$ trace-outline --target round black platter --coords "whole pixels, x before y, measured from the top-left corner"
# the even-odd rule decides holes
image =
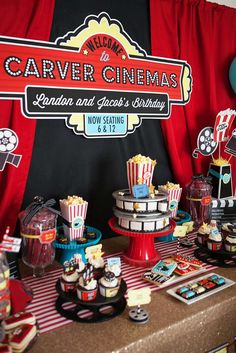
[[[236,267],[236,253],[231,253],[222,249],[217,251],[213,251],[209,250],[206,246],[201,245],[196,239],[195,242],[198,247],[195,251],[194,253],[195,257],[204,262],[213,266],[215,266],[227,268],[231,268]]]
[[[61,288],[59,279],[56,284],[56,289],[59,295],[56,301],[56,309],[60,314],[68,319],[75,321],[86,323],[96,323],[104,321],[109,320],[121,314],[124,310],[126,306],[126,300],[124,296],[126,292],[127,288],[126,282],[122,279],[117,295],[111,298],[106,298],[101,295],[98,290],[97,296],[95,300],[86,302],[78,299],[76,292],[65,293]],[[62,307],[67,303],[67,304],[71,303],[73,307],[66,308]],[[89,312],[85,312],[86,309]]]

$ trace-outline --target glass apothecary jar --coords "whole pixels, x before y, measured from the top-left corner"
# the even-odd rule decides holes
[[[33,276],[39,277],[44,275],[45,268],[53,262],[55,255],[55,250],[53,245],[56,235],[56,227],[57,215],[48,209],[46,208],[40,208],[34,216],[27,222],[25,222],[25,218],[29,212],[27,208],[19,214],[20,224],[20,229],[22,240],[22,259],[24,263],[33,269]]]
[[[205,177],[201,174],[192,177],[192,181],[186,186],[187,193],[188,209],[191,216],[194,222],[195,226],[200,226],[204,222],[209,224],[211,217],[212,185],[211,185],[209,177]]]

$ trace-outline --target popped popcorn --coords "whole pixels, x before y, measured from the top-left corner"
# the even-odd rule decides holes
[[[128,162],[135,163],[139,163],[137,164],[144,163],[152,163],[153,166],[157,165],[156,164],[156,160],[153,160],[149,157],[144,156],[140,154],[139,154],[137,155],[136,155],[129,159]]]
[[[66,205],[77,205],[85,203],[87,203],[87,201],[83,200],[83,198],[76,195],[72,195],[74,196],[68,196],[67,199],[63,199],[59,201],[63,203]]]

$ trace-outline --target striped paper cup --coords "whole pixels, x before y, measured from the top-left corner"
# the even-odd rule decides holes
[[[175,217],[177,213],[178,207],[179,202],[181,197],[182,192],[182,188],[171,189],[167,189],[162,186],[159,186],[158,189],[159,191],[167,194],[168,195],[169,209],[171,212],[171,217]]]
[[[69,237],[71,241],[75,240],[75,239],[83,237],[84,225],[84,224],[86,217],[87,212],[88,202],[84,201],[83,203],[75,205],[67,205],[62,201],[64,200],[60,200],[60,205],[62,216],[64,219],[71,223],[70,227],[69,225],[63,224],[64,234]]]
[[[127,166],[127,175],[129,188],[131,195],[132,193],[132,188],[134,185],[141,184],[146,184],[149,188],[152,183],[154,168],[155,167],[152,162],[136,163],[132,161],[128,161],[126,162]]]

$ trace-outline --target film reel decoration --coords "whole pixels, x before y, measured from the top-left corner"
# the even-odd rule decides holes
[[[197,148],[193,151],[192,155],[194,158],[198,158],[198,154],[200,153],[205,156],[209,156],[209,155],[213,154],[218,146],[218,142],[215,142],[213,138],[213,133],[214,129],[211,127],[204,127],[200,132],[198,136],[197,143]]]
[[[19,164],[22,157],[22,155],[17,155],[10,152],[12,152],[17,148],[18,144],[18,137],[14,131],[10,129],[6,128],[2,128],[1,130],[0,128],[0,171],[3,171],[6,165],[6,163],[8,163],[16,167],[18,167]]]

